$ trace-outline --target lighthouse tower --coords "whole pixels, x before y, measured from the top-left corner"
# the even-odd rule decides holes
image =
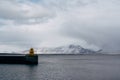
[[[26,55],[26,62],[32,64],[38,64],[38,55],[34,53],[34,49],[32,48],[30,48],[29,52],[30,53]]]
[[[30,56],[34,56],[34,49],[32,48],[29,50],[29,54]]]

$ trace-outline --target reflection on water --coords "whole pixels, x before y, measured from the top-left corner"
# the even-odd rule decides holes
[[[120,80],[120,67],[119,69],[120,63],[120,55],[111,55],[113,56],[107,55],[64,55],[40,55],[39,58],[39,63],[38,65],[34,65],[18,64],[0,64],[0,80],[81,80],[79,79],[84,80]]]
[[[27,80],[36,80],[37,75],[36,77],[36,75],[37,65],[27,65],[27,73],[26,74],[28,75],[25,77],[29,79]]]

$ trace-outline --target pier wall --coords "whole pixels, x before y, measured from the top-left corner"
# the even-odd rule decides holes
[[[6,64],[38,64],[38,55],[31,56],[29,55],[0,55],[0,63],[4,64],[8,63]]]

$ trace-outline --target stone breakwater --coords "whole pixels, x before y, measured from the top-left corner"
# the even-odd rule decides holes
[[[11,55],[7,54],[7,55],[2,54],[1,56],[0,54],[0,63],[3,64],[38,64],[38,55],[36,54],[32,56],[28,54],[26,55],[20,55],[14,54],[16,55],[12,54],[13,55],[9,54]]]

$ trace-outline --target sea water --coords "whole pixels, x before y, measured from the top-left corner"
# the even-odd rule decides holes
[[[0,64],[0,80],[120,80],[120,55],[39,55],[39,64],[37,65],[18,64]]]

